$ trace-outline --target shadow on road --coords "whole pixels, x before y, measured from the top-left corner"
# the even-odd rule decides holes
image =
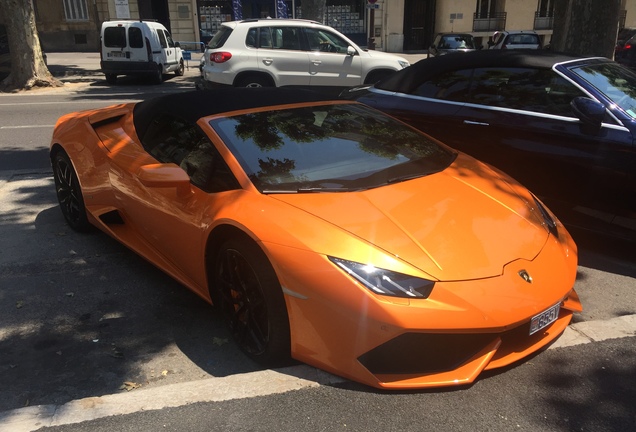
[[[0,188],[1,195],[12,200],[0,213],[3,221],[0,231],[4,247],[0,257],[0,373],[3,384],[0,388],[0,411],[38,404],[60,404],[75,399],[214,376],[223,376],[260,370],[231,341],[228,332],[212,307],[167,276],[101,232],[80,235],[67,227],[57,206],[52,178],[41,179],[41,185],[26,187],[27,182],[16,179]]]

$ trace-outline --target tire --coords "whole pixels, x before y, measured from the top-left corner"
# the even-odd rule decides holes
[[[184,63],[185,62],[181,61],[180,62],[179,68],[175,71],[175,75],[178,76],[183,76],[184,74],[185,68]]]
[[[247,75],[236,82],[236,87],[246,87],[250,88],[265,87],[269,87],[273,86],[270,80],[260,75]]]
[[[113,73],[106,73],[105,76],[107,83],[112,85],[116,84],[117,80],[117,75]]]
[[[253,360],[268,367],[282,366],[290,363],[290,333],[288,316],[282,289],[274,270],[262,250],[252,240],[245,237],[235,237],[224,242],[217,255],[214,264],[214,275],[213,300],[228,324],[233,338],[242,351]]]
[[[155,84],[162,84],[163,80],[163,72],[162,67],[161,65],[157,65],[157,67],[152,77],[152,82]]]
[[[91,230],[92,226],[88,221],[83,197],[77,175],[67,154],[62,151],[58,151],[52,159],[53,170],[57,196],[63,215],[67,223],[73,230],[81,232],[87,232]]]

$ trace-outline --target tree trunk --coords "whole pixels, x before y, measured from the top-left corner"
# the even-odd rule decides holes
[[[551,42],[551,50],[565,52],[580,56],[599,56],[613,58],[618,29],[621,0],[557,0],[555,4],[554,30]]]
[[[11,67],[10,74],[0,84],[0,90],[8,91],[12,90],[29,89],[36,87],[56,87],[64,85],[52,76],[44,61],[35,22],[35,17],[32,0],[0,0],[0,13],[4,18],[10,51]]]

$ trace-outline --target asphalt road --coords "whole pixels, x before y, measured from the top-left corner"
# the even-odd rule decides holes
[[[636,256],[633,245],[573,232],[580,248],[580,265],[576,286],[586,310],[575,316],[574,325],[592,335],[584,345],[554,347],[512,368],[483,375],[474,386],[451,390],[399,393],[375,391],[302,365],[278,371],[263,370],[240,353],[211,307],[119,244],[99,232],[81,235],[67,228],[57,206],[46,152],[55,120],[66,112],[147,98],[156,94],[193,88],[193,74],[154,87],[132,79],[110,88],[101,78],[75,83],[63,89],[15,95],[0,95],[0,361],[0,431],[32,430],[51,424],[61,425],[47,430],[73,431],[178,430],[433,430],[554,431],[587,430],[610,431],[636,430],[636,338],[631,323],[636,315]]]

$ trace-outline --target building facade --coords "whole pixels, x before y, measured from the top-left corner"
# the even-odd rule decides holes
[[[497,30],[533,30],[540,34],[544,43],[549,43],[552,35],[555,0],[324,0],[323,22],[337,29],[362,46],[366,46],[372,37],[376,49],[391,52],[425,52],[436,34],[442,32],[461,32],[473,34],[479,44],[486,46],[489,37]],[[284,18],[303,18],[303,0],[33,0],[37,25],[42,45],[46,51],[97,51],[99,47],[99,30],[103,21],[117,19],[154,19],[164,24],[172,33],[174,40],[182,42],[207,42],[222,22],[238,19],[277,17]],[[636,27],[636,0],[622,0],[621,27]]]

